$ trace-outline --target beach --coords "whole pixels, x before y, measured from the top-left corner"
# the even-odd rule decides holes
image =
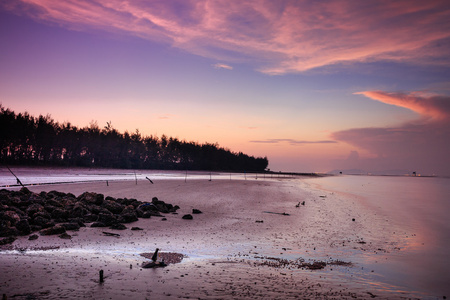
[[[30,241],[27,236],[20,237],[6,250],[0,251],[0,293],[11,299],[274,299],[407,299],[438,299],[445,295],[428,293],[395,283],[391,284],[377,277],[376,265],[377,260],[389,260],[391,255],[400,255],[405,246],[405,239],[386,231],[386,218],[353,197],[314,187],[307,177],[277,177],[222,174],[218,176],[208,175],[185,177],[181,173],[170,178],[153,176],[151,183],[140,173],[134,177],[106,182],[105,178],[95,181],[27,186],[29,190],[36,193],[55,190],[77,196],[87,191],[118,198],[134,198],[140,201],[151,202],[153,197],[180,207],[176,214],[164,214],[164,218],[154,217],[127,224],[127,230],[83,227],[76,231],[68,231],[72,239],[62,239],[57,236],[41,236],[36,240]],[[140,254],[154,252],[158,247],[161,253],[178,253],[184,256],[180,263],[169,263],[166,267],[147,269],[142,268],[142,264],[151,261]],[[181,217],[191,213],[194,219],[188,221]],[[104,271],[104,283],[99,280],[99,271]],[[192,214],[194,208],[200,210],[202,214]],[[137,231],[130,230],[132,226],[143,228]],[[104,235],[106,231],[120,236]]]

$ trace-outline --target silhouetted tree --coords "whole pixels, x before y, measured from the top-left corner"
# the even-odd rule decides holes
[[[247,171],[264,171],[268,164],[267,157],[257,158],[241,153],[235,153],[221,147],[216,143],[199,144],[195,142],[180,141],[179,139],[163,135],[159,138],[152,136],[142,136],[137,128],[133,135],[126,131],[122,134],[115,129],[110,121],[103,129],[99,128],[97,122],[93,121],[86,127],[80,129],[68,122],[61,124],[54,121],[50,115],[35,117],[30,116],[27,112],[16,114],[0,105],[0,161],[9,164],[83,166],[96,167],[146,169],[155,169]]]

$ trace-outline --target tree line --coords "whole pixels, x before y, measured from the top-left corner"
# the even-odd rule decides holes
[[[254,157],[241,152],[236,153],[221,147],[216,143],[203,143],[182,141],[177,138],[169,137],[163,135],[159,138],[154,136],[144,136],[137,130],[131,134],[127,131],[121,133],[109,122],[101,129],[96,122],[91,122],[88,126],[81,128],[74,126],[67,122],[61,124],[53,120],[50,115],[34,117],[26,112],[17,114],[13,111],[3,107],[0,103],[0,160],[3,164],[20,165],[65,166],[99,167],[108,168],[139,169],[202,170],[233,171],[264,171],[268,165],[268,158]]]

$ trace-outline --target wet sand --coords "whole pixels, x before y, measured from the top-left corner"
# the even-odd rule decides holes
[[[69,232],[73,239],[67,240],[54,236],[40,236],[37,240],[29,241],[28,236],[19,238],[13,243],[14,251],[0,251],[0,293],[7,295],[8,299],[257,299],[372,299],[393,299],[424,298],[424,295],[383,284],[372,278],[369,270],[363,270],[353,255],[366,255],[377,260],[377,248],[394,253],[400,246],[395,238],[378,231],[378,220],[362,206],[352,200],[306,188],[300,179],[216,180],[159,180],[151,185],[147,180],[110,182],[108,186],[104,182],[33,186],[28,188],[34,192],[57,190],[78,195],[86,191],[101,193],[106,196],[134,198],[141,201],[150,201],[154,197],[180,207],[178,214],[167,214],[165,221],[157,217],[127,224],[128,230],[114,230],[102,228],[82,228],[76,232]],[[141,253],[151,253],[157,248],[164,253],[173,252],[185,255],[181,263],[170,264],[165,268],[143,269],[141,264],[148,261]],[[327,265],[322,269],[300,268],[299,260],[305,263],[323,262]],[[181,216],[192,212],[193,208],[201,210],[203,214],[195,214],[193,220],[183,220]],[[104,283],[99,282],[99,270],[104,270]],[[121,237],[103,235],[104,231],[116,233]],[[140,231],[129,230],[133,226],[142,227]]]

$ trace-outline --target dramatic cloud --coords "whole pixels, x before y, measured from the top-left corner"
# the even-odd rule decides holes
[[[97,29],[134,35],[147,39],[166,43],[198,55],[228,62],[250,61],[262,72],[270,74],[281,74],[289,72],[298,72],[339,63],[384,60],[419,63],[449,64],[448,47],[441,47],[448,44],[450,37],[450,6],[447,0],[424,1],[419,0],[315,1],[310,0],[288,1],[257,0],[239,1],[217,0],[132,1],[112,0],[3,0],[0,5],[5,9],[29,16],[39,21],[54,23],[75,30],[88,30]]]
[[[307,144],[319,144],[338,143],[335,141],[330,140],[314,141],[295,140],[293,139],[269,139],[265,140],[259,140],[251,141],[249,142],[256,143],[264,143],[271,144],[284,143],[288,143],[292,145]]]
[[[427,96],[420,92],[416,92],[408,94],[398,93],[389,93],[377,91],[368,91],[360,93],[375,100],[409,109],[418,113],[421,117],[417,121],[390,127],[380,128],[358,128],[335,132],[330,136],[335,140],[348,143],[360,149],[366,150],[374,154],[377,158],[365,161],[366,165],[360,168],[378,168],[391,169],[405,166],[418,171],[443,175],[449,175],[450,165],[450,120],[450,96]],[[360,158],[360,163],[365,163]]]
[[[214,67],[217,69],[223,69],[232,70],[233,68],[234,67],[221,63],[217,63],[213,65],[215,66]]]
[[[400,93],[390,93],[379,91],[366,91],[357,93],[355,94],[361,94],[369,98],[388,104],[406,108],[411,110],[421,115],[426,118],[430,118],[434,121],[444,121],[450,119],[450,97],[446,97],[437,95],[428,96],[425,92],[416,92],[408,94]]]

